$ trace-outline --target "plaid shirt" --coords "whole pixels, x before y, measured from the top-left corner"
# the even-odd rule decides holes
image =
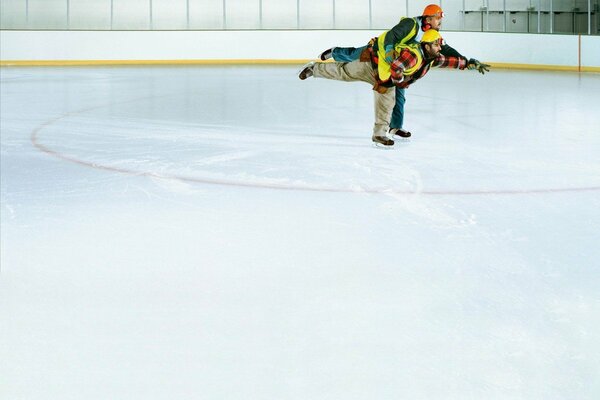
[[[391,63],[391,80],[393,84],[401,88],[406,88],[419,79],[426,75],[431,67],[447,68],[451,68],[463,70],[467,65],[467,59],[463,57],[447,57],[440,54],[435,59],[427,59],[423,58],[422,64],[417,71],[410,75],[404,75],[404,71],[416,66],[418,59],[411,51],[404,49],[395,60]]]

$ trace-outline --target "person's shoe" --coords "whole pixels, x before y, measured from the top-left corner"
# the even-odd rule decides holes
[[[321,53],[318,58],[323,61],[325,61],[332,58],[332,51],[335,49],[333,48],[329,48]]]
[[[400,128],[391,128],[390,131],[389,131],[393,138],[394,135],[399,136],[403,138],[406,138],[411,137],[411,132],[405,130]]]
[[[394,145],[394,141],[385,136],[374,136],[376,135],[372,136],[372,141],[377,144],[380,144],[386,146],[392,146]]]
[[[310,62],[303,66],[302,70],[299,74],[299,78],[300,80],[304,80],[308,78],[313,76],[313,70],[315,62],[313,61],[314,62]]]

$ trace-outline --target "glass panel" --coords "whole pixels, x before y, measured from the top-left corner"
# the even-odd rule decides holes
[[[507,10],[514,11],[526,11],[532,4],[530,3],[536,2],[537,2],[537,0],[533,0],[533,2],[531,0],[506,0],[506,6]]]
[[[573,33],[574,29],[574,21],[572,12],[555,12],[554,15],[553,29],[554,33]]]
[[[534,0],[532,3],[532,8],[534,5],[535,9],[532,13],[536,14],[535,15],[534,22],[534,32],[538,33],[538,27],[540,33],[550,33],[550,19],[549,6],[550,0]],[[538,18],[539,20],[539,26],[538,23]]]
[[[573,5],[573,0],[554,0],[552,6],[554,11],[563,12],[569,12],[573,11],[574,3]]]
[[[538,33],[538,15],[537,11],[530,11],[529,14],[529,26],[528,24],[529,33]],[[543,20],[543,15],[542,18]]]
[[[442,23],[442,30],[460,30],[462,21],[462,1],[444,1],[442,9],[443,9],[445,16]]]
[[[260,21],[259,0],[225,0],[226,8],[226,29],[260,29]]]
[[[483,21],[483,13],[480,11],[470,11],[466,10],[464,17],[464,31],[483,31],[484,22]]]
[[[529,27],[530,23],[527,11],[510,11],[507,15],[508,20],[507,21],[507,32],[519,32],[524,33],[529,31]]]
[[[118,30],[145,30],[150,29],[150,0],[113,0],[113,29]]]
[[[574,33],[579,34],[587,34],[588,32],[588,15],[587,10],[585,11],[579,11],[575,12],[574,17]]]
[[[29,0],[29,18],[28,29],[67,29],[68,25],[67,16],[67,0]]]
[[[394,26],[399,22],[401,17],[408,16],[406,9],[406,1],[396,0],[372,0],[373,29],[382,31],[391,29]]]
[[[489,11],[503,11],[504,4],[504,0],[487,0],[488,5],[489,7]]]
[[[232,29],[371,29],[378,31],[390,29],[404,16],[412,17],[420,15],[424,7],[431,3],[440,3],[445,13],[442,30],[488,31],[497,32],[524,32],[539,33],[566,33],[599,34],[600,16],[600,0],[591,0],[591,11],[587,0],[318,0],[0,0],[0,29],[149,30],[179,30],[194,29],[211,30]],[[369,21],[369,3],[371,3],[371,21]],[[111,2],[113,19],[111,28]],[[463,16],[463,2],[466,10]],[[502,12],[506,4],[506,12]]]
[[[300,0],[300,29],[333,29],[333,0]]]
[[[187,29],[187,0],[152,0],[152,29],[157,30],[183,30]]]
[[[482,11],[486,5],[486,1],[484,0],[465,0],[465,10],[468,11]]]
[[[22,29],[26,28],[27,22],[27,17],[26,2],[23,0],[0,0],[0,29]]]
[[[541,10],[546,12],[550,11],[551,7],[550,2],[551,4],[551,0],[540,0]]]
[[[406,16],[413,17],[422,15],[423,12],[426,6],[430,4],[440,4],[440,0],[434,1],[436,0],[412,0],[408,2],[408,11]],[[447,1],[442,3],[445,8],[446,3],[451,3],[452,1]]]
[[[111,30],[111,0],[70,0],[70,20],[69,27],[70,29],[93,30]]]
[[[210,29],[219,30],[224,28],[223,21],[223,0],[190,0],[190,29]]]
[[[482,27],[483,31],[496,32],[500,32],[504,31],[504,16],[503,9],[504,7],[503,0],[484,0],[482,3]]]
[[[574,11],[579,12],[583,12],[587,13],[588,9],[588,0],[575,0],[574,3]]]
[[[262,17],[263,29],[297,29],[297,0],[262,0],[263,5],[262,10],[263,14]]]
[[[503,20],[504,14],[500,11],[494,11],[486,12],[482,12],[482,17],[483,31],[496,32],[504,32],[504,24]]]
[[[597,30],[593,22],[594,13],[588,11],[593,11],[597,4],[591,4],[591,10],[588,0],[576,0],[574,5],[575,19],[575,33],[588,34],[591,30],[591,34],[592,33]],[[590,30],[590,23],[593,24],[592,25]]]
[[[463,19],[461,23],[465,31],[484,31],[484,20],[485,1],[481,0],[464,0],[464,14]]]
[[[355,0],[335,0],[335,29],[369,29],[369,4],[368,0],[363,0],[359,1]]]

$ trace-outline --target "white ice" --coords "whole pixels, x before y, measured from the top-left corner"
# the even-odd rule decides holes
[[[471,71],[433,71],[407,91],[406,127],[414,136],[387,151],[372,147],[370,140],[373,118],[372,91],[367,84],[296,78],[297,67],[2,68],[1,72],[1,182],[0,395],[1,399],[487,399],[599,399],[600,390],[600,74],[493,71],[483,76]]]

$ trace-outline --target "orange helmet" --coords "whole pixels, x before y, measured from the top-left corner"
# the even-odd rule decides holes
[[[429,4],[431,5],[427,5],[423,11],[422,16],[433,16],[441,18],[445,17],[444,16],[443,9],[442,11],[441,7],[435,4]]]

